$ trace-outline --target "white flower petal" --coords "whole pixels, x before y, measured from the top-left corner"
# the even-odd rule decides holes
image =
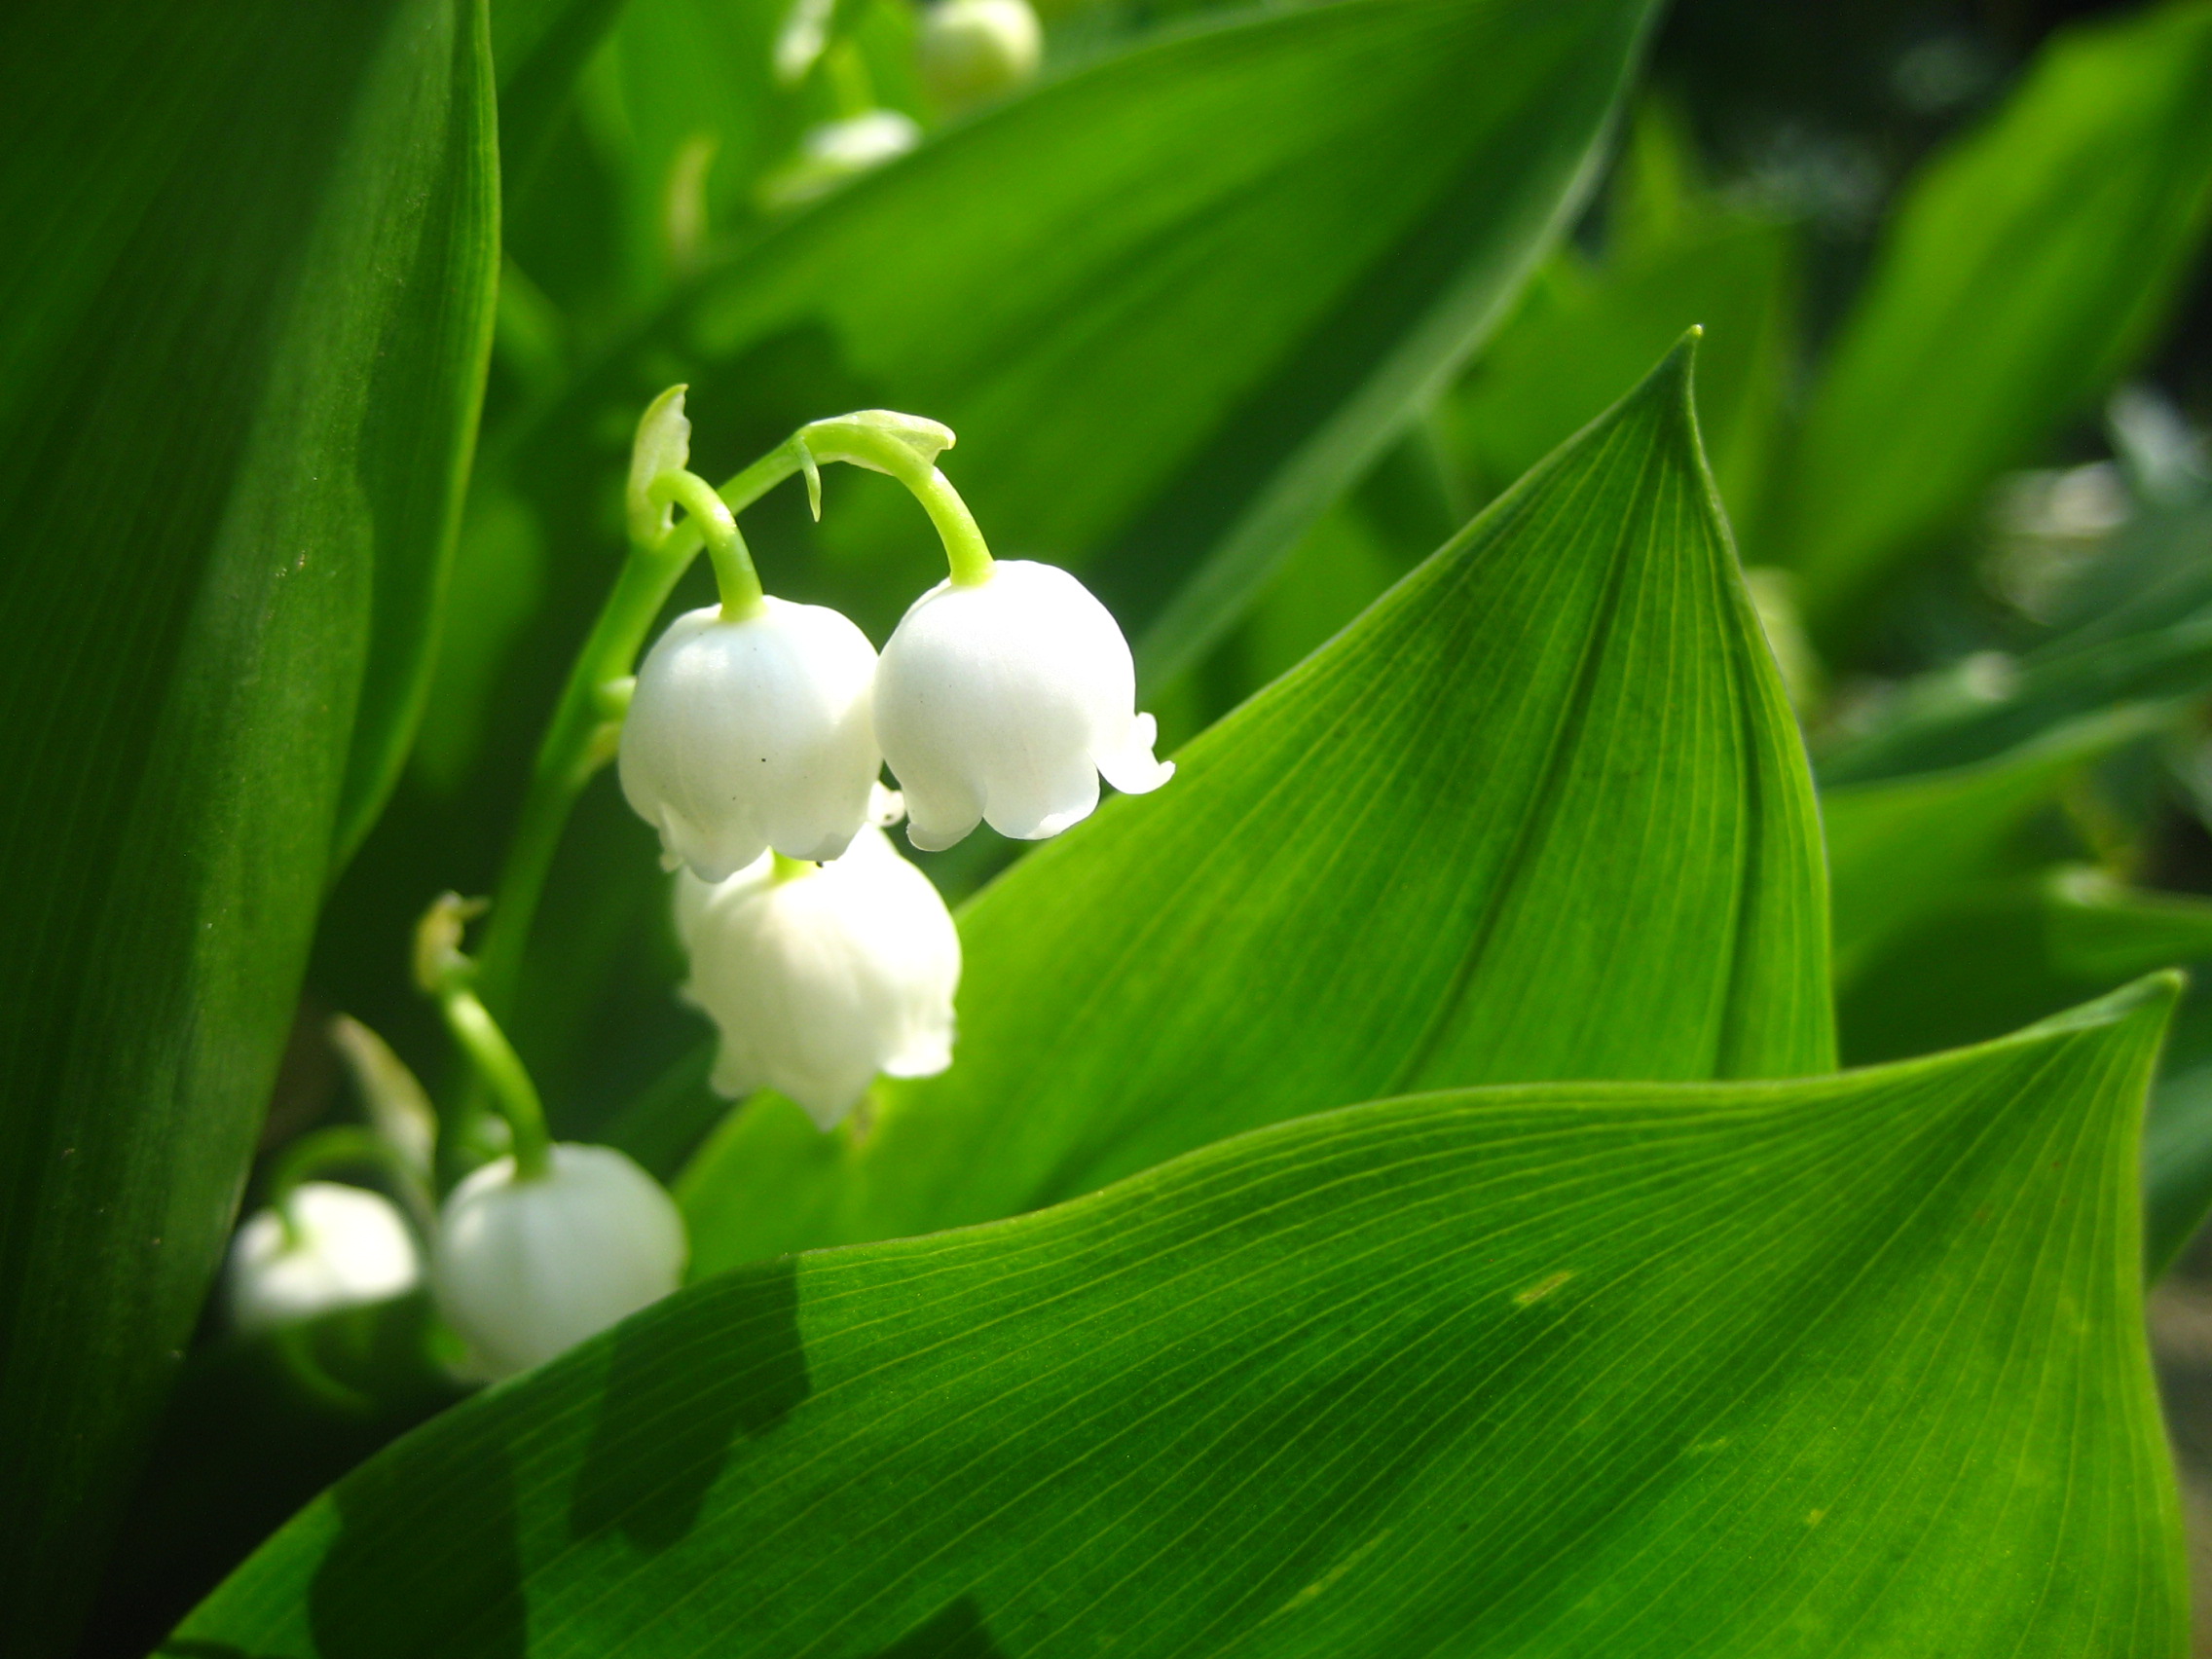
[[[880,1071],[902,1076],[931,1075],[949,1066],[960,956],[957,929],[933,884],[892,847],[882,830],[863,829],[841,860],[783,880],[763,863],[713,888],[682,874],[676,901],[680,931],[692,954],[686,995],[716,1020],[723,1039],[713,1086],[733,1096],[756,1087],[771,1087],[794,1100],[824,1128],[831,1127],[853,1109]]]
[[[512,1159],[503,1159],[473,1172],[446,1198],[432,1262],[431,1284],[442,1315],[467,1344],[480,1375],[492,1380],[511,1375],[548,1359],[677,1289],[688,1252],[682,1223],[670,1195],[633,1161],[612,1148],[563,1143],[552,1148],[551,1166],[541,1178],[517,1182]]]
[[[970,588],[941,583],[915,602],[896,630],[879,662],[874,696],[875,728],[886,758],[906,797],[911,842],[923,850],[949,846],[981,821],[1015,838],[1042,838],[1058,832],[1095,810],[1099,772],[1138,793],[1159,787],[1172,772],[1152,756],[1155,725],[1134,713],[1134,668],[1128,647],[1110,612],[1067,571],[1028,561],[999,561],[987,581]]]
[[[835,610],[767,599],[759,615],[726,622],[716,608],[691,611],[670,626],[642,667],[621,735],[618,769],[626,798],[661,834],[666,860],[685,863],[706,880],[724,879],[773,848],[793,859],[835,858],[867,818],[880,765],[872,731],[870,697],[876,655],[860,630]]]
[[[256,1212],[239,1230],[227,1263],[225,1292],[233,1322],[242,1332],[268,1330],[348,1308],[403,1296],[421,1281],[422,1266],[414,1235],[393,1204],[377,1192],[335,1183],[305,1182],[293,1191],[289,1204],[299,1239],[287,1246],[282,1219],[273,1208]]]

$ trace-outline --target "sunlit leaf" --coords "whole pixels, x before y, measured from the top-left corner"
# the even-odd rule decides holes
[[[1071,1196],[1209,1140],[1306,1111],[1419,1088],[1568,1077],[1694,1078],[1813,1072],[1830,1063],[1825,892],[1810,786],[1795,731],[1732,559],[1695,439],[1685,344],[1636,392],[1515,489],[1326,649],[1186,749],[1168,788],[1119,801],[1023,861],[967,908],[958,1060],[944,1077],[894,1088],[871,1134],[823,1137],[790,1105],[756,1101],[702,1153],[682,1187],[700,1272],[800,1245],[888,1236],[1011,1213]]]
[[[1165,1654],[1414,1655],[2179,1655],[2188,1630],[2179,1521],[2142,1331],[2136,1164],[2142,1089],[2173,985],[2156,982],[1988,1048],[1879,1071],[1782,1083],[1555,1085],[1446,1093],[1325,1114],[1220,1144],[1078,1202],[981,1229],[774,1261],[697,1286],[552,1367],[448,1415],[319,1499],[201,1609],[169,1650],[297,1654],[770,1656]]]
[[[1647,17],[1645,0],[1357,0],[1198,25],[1016,99],[810,210],[698,289],[644,358],[682,364],[704,443],[718,421],[775,437],[839,400],[926,411],[962,434],[951,471],[1001,544],[1086,568],[1130,626],[1147,622],[1147,670],[1171,672],[1227,628],[1289,545],[1394,434],[1486,331],[1578,201]],[[844,485],[825,527],[833,556],[866,572],[867,604],[897,615],[896,588],[928,572],[929,543],[907,501]]]

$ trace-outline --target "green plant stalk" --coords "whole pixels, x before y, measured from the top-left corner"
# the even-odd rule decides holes
[[[540,1097],[519,1056],[476,993],[462,985],[442,989],[437,1000],[449,1029],[468,1056],[478,1078],[492,1090],[512,1131],[516,1180],[540,1179],[549,1170],[552,1142]]]

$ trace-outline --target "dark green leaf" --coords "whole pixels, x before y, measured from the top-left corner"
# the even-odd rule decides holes
[[[1700,351],[1701,426],[1722,495],[1740,535],[1762,488],[1784,380],[1795,348],[1796,237],[1789,225],[1721,208],[1687,179],[1686,141],[1657,110],[1645,111],[1615,184],[1609,247],[1601,261],[1568,247],[1556,256],[1444,405],[1443,418],[1483,500],[1508,484],[1609,404],[1618,387],[1690,326],[1704,325],[1707,339]]]
[[[1783,503],[1782,549],[1798,572],[1807,614],[1831,637],[1878,589],[1897,563],[1956,524],[2002,469],[2030,459],[2062,421],[2081,412],[2149,343],[2191,266],[2212,208],[2212,5],[2189,0],[2081,27],[2053,42],[1997,118],[1936,160],[1903,201],[1863,297],[1846,323],[1810,408]]]
[[[373,808],[415,702],[488,341],[497,206],[490,79],[482,9],[447,0],[339,7],[120,3],[13,9],[0,33],[0,512],[20,554],[0,567],[10,645],[0,675],[0,866],[10,873],[0,898],[0,1594],[11,1655],[61,1651],[220,1250],[288,1023],[335,837]]]
[[[764,1100],[740,1113],[695,1162],[682,1187],[700,1272],[800,1245],[889,1236],[1003,1215],[1072,1196],[1207,1141],[1306,1111],[1419,1088],[1568,1077],[1688,1078],[1806,1073],[1830,1064],[1825,897],[1814,805],[1797,736],[1737,572],[1696,443],[1685,344],[1636,392],[1515,489],[1323,651],[1182,752],[1177,778],[1158,794],[1121,800],[1026,859],[965,910],[961,1046],[949,1074],[895,1089],[871,1136],[819,1136],[793,1107]]]
[[[2086,763],[2152,729],[2166,716],[2157,708],[2126,707],[2053,730],[1994,760],[1950,770],[1822,791],[1821,802],[1831,886],[1834,969],[1839,987],[1850,985],[1865,963],[1893,937],[1951,903],[1963,889],[2020,872],[2028,866],[2007,855],[2011,837],[2032,815],[2053,803],[2065,784]],[[2115,974],[2112,984],[2147,970],[2139,965]],[[2163,967],[2180,958],[2167,957],[2147,966]]]
[[[1741,1655],[2180,1655],[2188,1636],[2180,1525],[2143,1335],[2136,1167],[2142,1091],[2173,984],[2157,981],[1989,1048],[1874,1072],[1780,1083],[1553,1085],[1448,1093],[1326,1114],[1214,1146],[1082,1201],[982,1229],[769,1262],[693,1288],[557,1364],[447,1416],[317,1500],[187,1623],[170,1651],[352,1655],[729,1658],[1250,1653],[1274,1656]]]
[[[510,179],[523,180],[534,170],[572,94],[577,76],[625,4],[625,0],[491,0],[491,38],[498,91],[498,141]]]
[[[1577,202],[1650,10],[1644,0],[1355,0],[1201,26],[1066,78],[955,131],[802,216],[701,289],[664,337],[692,392],[703,444],[733,410],[770,440],[837,400],[925,411],[962,435],[951,472],[1001,544],[1086,568],[1129,626],[1151,623],[1141,654],[1156,677],[1189,661],[1231,623],[1293,541],[1371,461],[1483,335]],[[862,572],[875,608],[928,568],[926,533],[905,499],[838,482],[825,530],[833,558]]]

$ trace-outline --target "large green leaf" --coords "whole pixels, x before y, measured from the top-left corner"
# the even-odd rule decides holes
[[[497,207],[489,68],[481,8],[446,0],[344,7],[118,3],[12,9],[0,31],[0,513],[16,552],[0,568],[9,647],[0,670],[0,1594],[12,1655],[60,1649],[221,1248],[288,1022],[341,813],[368,810],[416,695],[488,343]]]
[[[535,166],[572,94],[577,75],[628,0],[490,0],[491,37],[498,89],[500,152],[511,177],[527,177]]]
[[[1795,349],[1796,235],[1788,223],[1726,208],[1696,181],[1689,141],[1661,108],[1641,112],[1622,166],[1612,181],[1608,245],[1602,260],[1569,246],[1555,256],[1443,406],[1443,419],[1479,499],[1488,499],[1608,405],[1620,386],[1693,324],[1707,330],[1700,354],[1701,426],[1718,484],[1739,534],[1760,496],[1787,371]]]
[[[2084,764],[2148,732],[2170,715],[2155,706],[2126,706],[2047,731],[1992,761],[1861,785],[1826,788],[1821,796],[1832,893],[1832,943],[1837,982],[1847,986],[1890,940],[1950,904],[1964,889],[2023,872],[2039,860],[2016,856],[2010,843],[2027,820],[2053,802]],[[2115,984],[2146,970],[2135,966],[2113,976]]]
[[[1552,1085],[1446,1093],[1326,1114],[1217,1145],[1076,1203],[981,1229],[770,1262],[698,1286],[542,1372],[450,1414],[313,1504],[190,1620],[170,1651],[307,1655],[843,1656],[1116,1654],[1771,1656],[2008,1659],[2025,1653],[2179,1659],[2188,1636],[2180,1528],[2142,1333],[2136,1161],[2142,1089],[2173,985],[2157,982],[1988,1048],[1884,1070],[1782,1083]]]
[[[1858,1064],[1979,1041],[2019,1021],[2039,1018],[2150,969],[2188,966],[2195,973],[2212,958],[2212,903],[2199,898],[2130,889],[2091,866],[2059,866],[2034,871],[1968,880],[1927,903],[1838,976],[1839,1037],[1846,1059]],[[2147,1269],[2156,1275],[2170,1264],[2212,1210],[2212,995],[2200,978],[2181,1006],[2151,1097],[2144,1161]]]
[[[1955,524],[2001,469],[2027,460],[2062,420],[2079,413],[2148,343],[2192,264],[2212,208],[2212,3],[2185,0],[2060,36],[1996,118],[1937,160],[1905,198],[1859,307],[1847,321],[1808,413],[1786,498],[1783,551],[1798,571],[1807,612],[1831,634],[1876,592],[1897,562]]]
[[[718,420],[775,437],[837,400],[923,410],[961,432],[956,477],[993,536],[1008,546],[1086,567],[1127,624],[1152,623],[1143,653],[1150,673],[1171,672],[1220,634],[1296,537],[1362,469],[1483,335],[1578,201],[1650,10],[1643,0],[1348,0],[1196,26],[1062,80],[954,131],[793,222],[691,297],[642,361],[682,364],[705,443]],[[833,556],[860,568],[876,609],[928,568],[927,534],[904,499],[840,483],[825,532]]]
[[[1805,1073],[1830,1064],[1825,888],[1811,789],[1795,730],[1742,586],[1696,443],[1686,343],[1642,387],[1522,483],[1324,650],[1183,751],[1174,782],[1153,796],[1121,799],[1018,865],[965,910],[960,1048],[949,1074],[891,1090],[871,1135],[822,1137],[789,1105],[764,1099],[740,1112],[695,1162],[682,1187],[700,1272],[800,1245],[884,1237],[1012,1213],[1074,1195],[1209,1140],[1296,1114],[1423,1087],[1559,1078],[1691,1078]]]

